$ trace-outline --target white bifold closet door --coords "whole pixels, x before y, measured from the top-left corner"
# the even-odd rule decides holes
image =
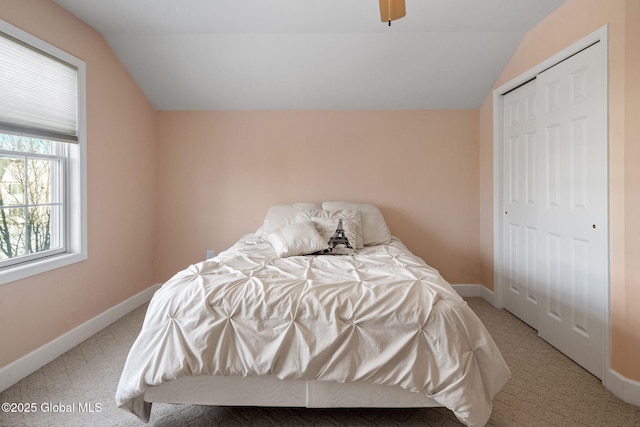
[[[603,375],[606,276],[607,250],[605,217],[607,206],[607,150],[604,129],[604,85],[601,43],[597,43],[536,76],[534,80],[504,95],[503,164],[503,263],[505,308],[538,330],[540,336],[598,377]]]

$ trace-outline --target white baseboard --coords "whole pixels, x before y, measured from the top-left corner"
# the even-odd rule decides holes
[[[495,307],[494,300],[495,302],[494,292],[479,284],[454,284],[453,287],[460,296],[465,297],[480,297],[482,298]]]
[[[149,301],[160,285],[156,284],[122,302],[80,325],[59,337],[0,369],[0,392],[2,392],[63,354],[143,304]]]
[[[625,402],[636,406],[640,406],[640,382],[629,379],[625,377],[613,369],[609,369],[605,379],[603,382],[605,387],[617,397]]]

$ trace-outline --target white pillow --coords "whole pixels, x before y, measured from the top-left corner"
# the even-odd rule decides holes
[[[271,243],[279,257],[286,257],[300,255],[304,255],[324,250],[328,248],[328,242],[320,235],[312,221],[287,225],[272,233],[267,236],[267,240]]]
[[[264,220],[263,224],[255,233],[260,237],[265,238],[272,233],[284,226],[295,222],[295,218],[299,213],[315,209],[321,209],[321,203],[292,203],[294,204],[274,205],[270,207]]]
[[[362,221],[364,245],[367,246],[382,244],[388,244],[391,239],[390,231],[379,209],[375,205],[350,202],[323,202],[322,209],[327,211],[340,210],[359,210],[362,216]]]
[[[362,217],[360,211],[354,210],[338,210],[332,211],[317,209],[316,210],[312,210],[299,214],[296,218],[295,222],[302,222],[312,220],[318,218],[339,219],[348,220],[355,223],[356,229],[356,233],[355,237],[356,245],[353,249],[360,249],[364,247],[363,231],[362,224]]]

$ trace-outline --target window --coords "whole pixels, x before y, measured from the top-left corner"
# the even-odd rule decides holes
[[[86,218],[85,101],[84,97],[85,64],[76,58],[0,20],[0,120],[0,284],[47,271],[87,259]]]
[[[65,252],[64,195],[65,158],[63,154],[64,146],[60,142],[13,135],[0,134],[0,265],[7,266],[46,256]]]

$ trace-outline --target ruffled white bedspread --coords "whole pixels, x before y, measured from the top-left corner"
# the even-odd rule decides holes
[[[451,410],[466,425],[484,425],[490,417],[493,397],[510,377],[510,372],[493,340],[477,317],[439,273],[409,251],[399,240],[394,238],[389,245],[366,247],[353,256],[312,256],[277,258],[271,244],[248,234],[231,248],[213,259],[196,264],[178,273],[158,290],[151,301],[142,329],[127,358],[116,394],[116,405],[131,411],[145,421],[149,419],[151,404],[143,401],[143,393],[149,387],[183,376],[212,375],[273,375],[281,379],[309,379],[396,385],[413,392],[422,393]]]

